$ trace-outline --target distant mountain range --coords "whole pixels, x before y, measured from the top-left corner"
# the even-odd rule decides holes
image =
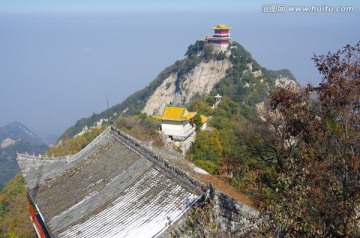
[[[49,148],[49,144],[54,144],[54,139],[50,140],[45,140],[40,138],[28,128],[22,124],[18,122],[14,122],[10,124],[2,127],[0,127],[0,189],[9,181],[19,172],[19,168],[16,160],[17,152],[19,153],[40,154],[46,152]]]
[[[13,123],[0,128],[0,141],[2,141],[5,139],[9,138],[13,140],[20,141],[25,141],[29,143],[34,145],[38,145],[43,144],[42,140],[38,137],[24,125],[18,122],[13,122]]]

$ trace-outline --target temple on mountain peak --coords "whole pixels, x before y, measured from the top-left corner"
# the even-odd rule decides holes
[[[224,24],[220,24],[215,27],[211,28],[214,30],[214,33],[212,37],[209,37],[207,38],[208,42],[209,43],[214,46],[214,49],[220,51],[226,51],[228,47],[229,43],[230,39],[231,40],[229,31],[230,31],[231,28]]]

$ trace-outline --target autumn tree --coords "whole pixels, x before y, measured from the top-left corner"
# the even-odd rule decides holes
[[[259,155],[260,160],[267,163],[271,169],[263,173],[259,178],[262,190],[266,222],[263,226],[265,233],[278,237],[358,237],[360,233],[359,227],[360,189],[360,64],[359,56],[360,47],[360,42],[355,46],[348,45],[342,50],[313,58],[316,66],[323,77],[322,82],[319,86],[309,86],[300,90],[295,90],[283,88],[272,94],[270,100],[271,111],[265,123],[257,128],[264,133],[253,138],[249,147]]]

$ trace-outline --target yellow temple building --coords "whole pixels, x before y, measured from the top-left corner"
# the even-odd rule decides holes
[[[196,126],[194,123],[194,118],[198,112],[189,112],[185,107],[175,106],[166,106],[164,110],[162,115],[154,117],[161,120],[161,129],[162,133],[168,136],[173,140],[177,140],[182,141],[189,137],[195,130]]]

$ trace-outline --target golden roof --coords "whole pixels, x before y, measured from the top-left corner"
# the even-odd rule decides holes
[[[211,28],[214,30],[229,30],[232,28],[230,27],[229,27],[225,24],[221,24],[217,25],[218,26]]]
[[[188,112],[186,108],[185,107],[167,106],[166,106],[162,115],[160,116],[155,116],[156,119],[164,120],[177,121],[182,121],[189,120],[194,117],[198,113],[196,112]]]
[[[203,116],[201,113],[200,118],[202,124],[206,123],[209,119],[209,118],[204,115]]]
[[[195,117],[197,113],[198,112],[189,112],[188,114],[184,115],[184,118],[188,120],[190,120],[190,119]]]

